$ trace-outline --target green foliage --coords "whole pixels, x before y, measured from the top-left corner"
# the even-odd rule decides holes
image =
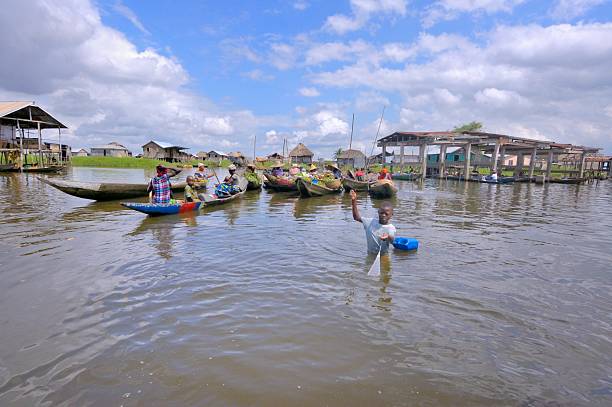
[[[170,167],[175,167],[181,165],[197,165],[198,161],[194,160],[178,163],[170,163],[160,160],[144,158],[123,157],[86,156],[88,157],[72,157],[71,162],[72,166],[83,167],[119,168],[140,168],[151,169],[160,164]],[[211,167],[227,167],[231,164],[231,160],[223,160],[219,163],[211,161],[205,161],[203,162]]]
[[[463,125],[458,126],[453,129],[453,132],[459,132],[457,133],[466,132],[479,131],[483,129],[483,125],[481,122],[471,121],[473,122],[463,124]]]
[[[343,150],[342,148],[338,148],[334,153],[334,158],[336,161],[341,154],[342,154]]]

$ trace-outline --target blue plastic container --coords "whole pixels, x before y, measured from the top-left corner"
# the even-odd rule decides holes
[[[396,237],[392,243],[395,248],[401,250],[417,250],[418,248],[419,243],[417,239],[400,237]]]

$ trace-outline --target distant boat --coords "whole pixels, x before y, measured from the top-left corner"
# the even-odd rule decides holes
[[[418,179],[420,176],[420,174],[414,173],[395,173],[391,175],[391,176],[393,180],[401,180],[412,181]]]
[[[41,181],[65,193],[81,198],[99,201],[105,201],[116,200],[139,197],[144,197],[148,195],[147,189],[148,183],[135,184],[129,183],[97,183],[37,178]],[[183,182],[172,183],[172,191],[178,192],[184,190],[187,183]]]
[[[297,187],[301,197],[309,197],[320,196],[337,193],[341,192],[342,186],[340,185],[336,188],[329,188],[322,182],[309,182],[302,179],[298,178],[296,182]]]
[[[371,197],[376,198],[389,198],[393,196],[397,193],[397,189],[391,180],[385,180],[379,180],[377,181],[369,187],[369,193]]]
[[[277,177],[267,173],[263,173],[265,178],[263,184],[264,188],[274,191],[279,192],[292,192],[297,191],[297,186],[294,178]]]
[[[368,187],[374,182],[366,181],[361,181],[353,179],[347,178],[343,178],[342,180],[342,184],[345,190],[348,191],[352,190],[359,191],[366,191],[370,188]]]
[[[26,166],[21,169],[14,164],[9,164],[5,165],[0,165],[0,172],[15,172],[38,173],[53,173],[62,171],[66,167],[59,165],[46,166],[42,167],[32,166]]]

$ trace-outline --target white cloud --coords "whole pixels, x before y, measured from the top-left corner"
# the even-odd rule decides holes
[[[606,0],[559,0],[551,11],[551,16],[558,20],[570,20],[574,18],[579,17],[587,13],[591,9],[606,2]]]
[[[265,133],[266,139],[266,144],[269,145],[278,143],[280,139],[279,136],[278,132],[275,130],[270,130]]]
[[[303,96],[308,97],[316,97],[320,95],[319,91],[316,88],[312,87],[303,87],[299,89],[299,93]]]
[[[307,1],[303,0],[298,0],[293,3],[293,7],[297,10],[302,11],[306,10],[310,5]]]
[[[270,81],[274,79],[274,75],[268,74],[259,69],[255,69],[253,70],[241,73],[241,76],[257,81]]]
[[[103,24],[98,10],[91,2],[84,0],[67,0],[28,2],[13,0],[4,6],[12,12],[0,14],[0,36],[14,39],[3,45],[3,63],[0,67],[0,100],[35,100],[70,127],[62,139],[70,143],[87,147],[117,139],[137,151],[143,143],[152,138],[159,138],[197,148],[212,148],[220,146],[219,136],[230,135],[238,139],[252,133],[257,126],[266,124],[267,119],[256,117],[249,111],[223,111],[204,98],[188,91],[189,75],[177,59],[162,55],[154,49],[140,50],[121,33]],[[37,21],[37,24],[21,24],[25,20]]]
[[[514,131],[519,128],[521,133],[544,136],[564,142],[583,144],[603,145],[612,151],[612,139],[609,134],[609,111],[604,108],[612,98],[612,77],[609,73],[612,65],[612,36],[612,23],[566,24],[544,27],[536,25],[510,27],[502,26],[481,35],[482,43],[477,44],[460,37],[422,35],[412,44],[404,45],[420,58],[411,58],[401,67],[390,67],[357,61],[332,71],[314,73],[310,78],[313,83],[322,86],[362,90],[400,95],[405,98],[400,110],[400,127],[407,129],[449,129],[458,124],[473,120],[483,121],[490,131]]]
[[[430,27],[442,20],[451,20],[457,18],[461,13],[493,14],[501,12],[511,12],[513,8],[525,2],[525,0],[440,0],[425,9],[422,22],[425,27]]]
[[[280,43],[273,43],[270,47],[270,51],[268,57],[270,63],[278,69],[282,70],[286,70],[294,66],[296,58],[296,51],[294,47],[288,44]]]
[[[326,30],[334,32],[341,35],[362,28],[374,14],[398,15],[403,16],[406,14],[406,0],[351,0],[352,15],[348,16],[343,14],[337,14],[327,17],[324,27]]]
[[[125,18],[129,20],[136,28],[144,34],[149,35],[151,34],[144,26],[141,22],[137,15],[129,8],[119,0],[117,0],[113,7],[114,10]]]

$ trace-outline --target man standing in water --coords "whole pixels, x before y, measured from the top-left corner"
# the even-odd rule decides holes
[[[355,190],[350,191],[353,219],[362,223],[365,230],[368,252],[386,254],[389,249],[389,243],[393,242],[396,232],[396,228],[390,223],[393,213],[393,208],[390,202],[386,201],[382,202],[378,210],[378,219],[372,218],[362,218],[359,213],[356,201],[357,196]]]
[[[147,192],[152,192],[151,204],[166,204],[170,202],[171,196],[171,189],[170,178],[175,176],[182,171],[171,168],[167,168],[160,164],[156,168],[157,175],[150,180],[147,190]]]

